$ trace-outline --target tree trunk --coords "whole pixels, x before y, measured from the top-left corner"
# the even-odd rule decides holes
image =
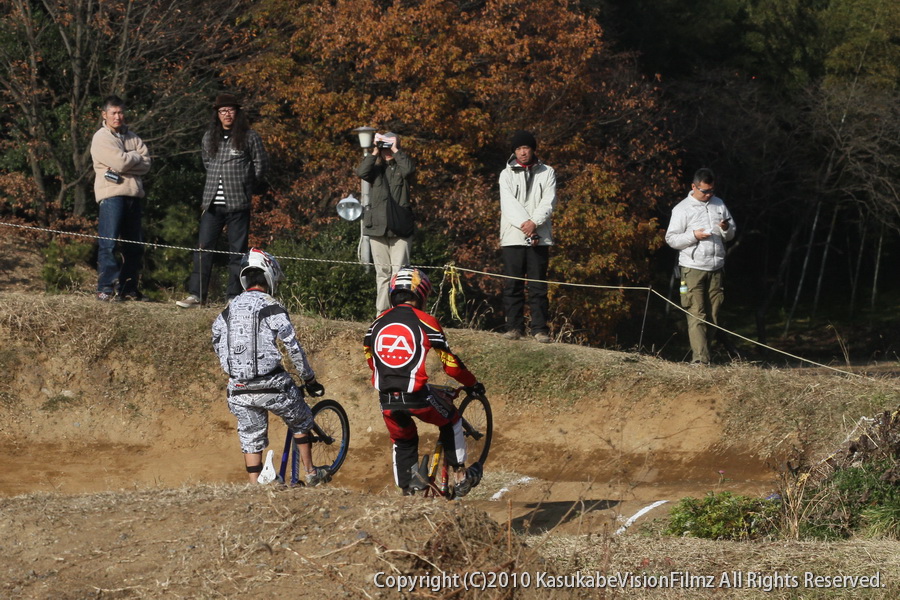
[[[814,239],[821,208],[821,201],[816,201],[816,208],[805,255],[800,276],[791,308],[785,324],[783,335],[787,336],[792,319],[798,304],[806,274],[810,256],[812,251]]]
[[[855,268],[851,267],[851,290],[849,312],[849,318],[853,318],[855,311],[855,304],[860,277],[863,251],[867,232],[868,219],[863,218],[860,228],[860,239]]]
[[[785,278],[790,263],[790,259],[804,223],[807,219],[812,208],[811,204],[807,210],[806,215],[795,223],[793,230],[784,251],[781,262],[779,266],[778,273],[772,286],[768,291],[762,305],[756,310],[757,332],[757,337],[759,342],[763,344],[767,344],[767,338],[765,326],[765,315],[774,297]]]
[[[823,281],[828,254],[830,249],[837,220],[837,216],[839,211],[839,206],[836,206],[834,211],[823,251],[821,263],[814,298],[812,310],[811,319],[815,321]]]
[[[877,297],[877,287],[883,248],[883,244],[885,227],[883,221],[880,230],[875,259],[870,306],[870,310],[874,311]]]

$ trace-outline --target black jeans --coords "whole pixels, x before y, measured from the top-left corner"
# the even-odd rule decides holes
[[[229,257],[229,278],[227,286],[227,295],[230,299],[240,294],[243,290],[239,279],[241,262],[248,249],[250,210],[227,212],[223,206],[211,205],[209,209],[203,213],[200,223],[198,248],[206,250],[214,249],[223,229],[227,229],[228,250],[232,253]],[[190,278],[188,288],[189,293],[205,301],[207,297],[213,262],[216,253],[195,251],[193,259],[193,271]]]
[[[504,284],[503,299],[507,330],[513,330],[524,332],[524,316],[525,294],[527,293],[531,316],[531,334],[548,333],[549,329],[547,322],[549,306],[546,280],[549,262],[549,246],[502,246],[505,276],[528,278],[527,282],[520,279],[506,279]]]

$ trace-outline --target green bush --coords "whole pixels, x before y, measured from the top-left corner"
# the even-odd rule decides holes
[[[80,264],[86,266],[90,261],[93,250],[92,244],[76,242],[69,242],[53,239],[42,251],[44,262],[41,273],[42,278],[48,291],[68,291],[79,288],[84,283],[83,276],[75,267]]]
[[[747,540],[765,536],[775,532],[780,506],[776,501],[751,498],[724,492],[717,493],[709,492],[703,499],[683,498],[672,510],[669,516],[670,520],[665,534],[681,536],[688,535],[708,539]]]
[[[360,233],[359,222],[335,221],[313,239],[302,241],[277,241],[265,250],[277,256],[288,257],[279,260],[287,278],[278,293],[290,310],[327,318],[367,322],[374,318],[376,291],[374,269],[357,263],[357,249]],[[412,263],[419,265],[444,265],[446,244],[440,237],[430,236],[421,229],[416,235],[412,250]],[[435,285],[439,284],[442,273],[433,269],[428,272]]]
[[[168,169],[153,173],[146,200],[143,222],[145,242],[194,249],[198,242],[197,238],[201,213],[200,209],[205,173],[198,158],[183,158]],[[192,269],[192,252],[188,250],[149,246],[145,250],[142,277],[142,291],[158,299],[162,296],[156,290],[167,289],[182,292]],[[224,266],[228,260],[223,256],[216,256],[217,264]],[[218,277],[223,269],[214,270],[214,277]]]
[[[897,537],[900,530],[900,489],[898,489],[896,472],[897,466],[893,459],[885,459],[870,463],[838,470],[813,489],[806,491],[810,508],[806,522],[801,525],[801,531],[805,536],[821,539],[833,539],[846,538],[858,532],[865,532],[876,536]]]

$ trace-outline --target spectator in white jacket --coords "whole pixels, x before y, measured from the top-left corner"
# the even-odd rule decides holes
[[[704,320],[718,326],[720,309],[724,298],[724,288],[725,242],[734,239],[736,228],[734,220],[723,200],[715,195],[715,176],[712,170],[702,167],[695,173],[690,192],[687,197],[674,207],[665,238],[668,245],[679,252],[679,263],[681,278],[681,304],[688,312],[688,329],[693,364],[708,365],[710,361],[708,328]]]
[[[505,338],[513,340],[520,339],[525,331],[524,309],[526,291],[530,308],[530,331],[536,341],[543,343],[552,342],[548,321],[549,304],[546,280],[549,262],[549,248],[553,243],[551,232],[551,216],[556,204],[556,179],[554,169],[542,163],[536,155],[536,139],[532,133],[520,130],[513,134],[511,142],[513,153],[499,178],[501,214],[500,241],[504,264],[504,272],[509,278],[504,282],[503,300],[506,322]]]

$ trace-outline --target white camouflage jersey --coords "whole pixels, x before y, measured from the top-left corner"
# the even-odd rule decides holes
[[[282,341],[290,358],[302,380],[307,381],[315,376],[304,351],[297,338],[294,328],[284,307],[268,294],[257,290],[245,292],[233,299],[229,305],[216,319],[212,328],[212,342],[223,369],[229,376],[229,392],[233,392],[235,387],[245,388],[247,383],[264,385],[267,380],[278,379],[284,372],[281,353],[276,343],[276,337]]]

